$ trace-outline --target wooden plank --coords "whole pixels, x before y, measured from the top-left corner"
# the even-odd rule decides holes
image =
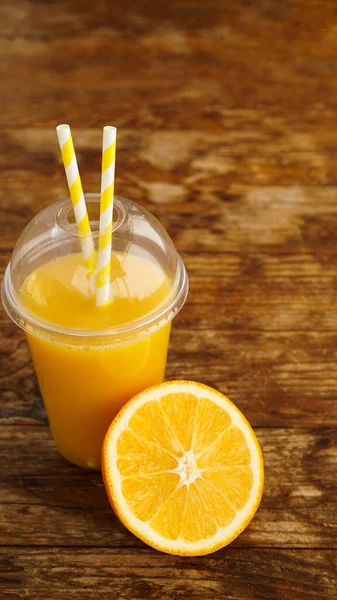
[[[2,598],[41,600],[76,600],[80,597],[89,600],[100,598],[135,600],[151,599],[156,600],[173,600],[177,598],[184,600],[272,600],[310,600],[335,599],[336,581],[336,554],[331,551],[293,550],[254,550],[228,548],[211,556],[193,558],[164,555],[149,549],[126,550],[84,549],[69,550],[61,548],[37,550],[28,548],[22,553],[15,549],[6,549],[0,561],[0,570],[2,574]]]
[[[27,4],[21,0],[17,9],[6,7],[2,27],[3,72],[7,83],[3,91],[1,116],[4,123],[44,123],[73,118],[79,121],[103,122],[110,120],[112,107],[121,120],[127,116],[132,122],[142,120],[159,129],[164,121],[190,120],[192,128],[199,128],[204,113],[211,109],[208,120],[212,122],[212,107],[249,108],[257,106],[282,107],[283,113],[294,113],[299,121],[304,107],[310,104],[317,108],[335,108],[336,80],[333,76],[336,34],[331,26],[334,15],[332,2],[310,3],[310,11],[305,3],[291,7],[275,7],[273,3],[250,5],[244,11],[237,3],[210,2],[206,12],[201,2],[174,2],[164,7],[143,1],[136,4],[130,0],[119,6],[102,3],[94,16],[89,1],[79,8],[76,3],[51,3]],[[46,94],[54,102],[45,102]],[[15,66],[17,77],[11,76]],[[35,72],[40,85],[36,85]]]
[[[49,2],[41,2],[41,8],[35,4],[27,5],[24,0],[17,0],[14,11],[12,6],[2,8],[0,33],[4,36],[14,35],[18,37],[22,35],[64,37],[66,28],[70,35],[80,35],[82,31],[86,34],[93,32],[104,34],[103,25],[107,28],[115,23],[117,17],[121,33],[130,33],[129,27],[133,24],[132,34],[151,26],[156,32],[158,22],[169,19],[169,23],[175,23],[192,34],[197,29],[202,33],[206,27],[221,20],[241,25],[239,33],[248,35],[253,20],[258,19],[264,26],[273,23],[275,28],[284,35],[283,44],[275,44],[270,51],[279,52],[284,45],[284,50],[290,52],[282,26],[285,22],[289,27],[289,40],[294,32],[299,35],[299,45],[306,41],[306,49],[310,50],[310,36],[307,30],[308,24],[317,19],[317,25],[328,24],[335,13],[335,0],[326,0],[323,5],[315,0],[301,0],[293,7],[276,7],[272,1],[266,4],[257,3],[247,6],[247,12],[242,14],[241,6],[232,1],[223,6],[221,0],[212,0],[209,4],[209,9],[205,13],[203,0],[173,0],[171,5],[153,5],[146,0],[139,0],[136,5],[130,0],[125,0],[123,6],[117,3],[111,6],[107,3],[102,3],[97,11],[93,11],[89,0],[83,0],[80,6],[74,1],[61,0],[55,5],[49,6]],[[275,31],[262,27],[261,37],[275,39]],[[315,34],[331,52],[329,41],[319,29]],[[301,21],[294,20],[296,16],[302,12],[302,5],[308,8]],[[240,35],[231,38],[240,48]],[[320,54],[324,51],[320,45],[316,51]],[[143,19],[135,19],[138,14],[144,15]],[[258,47],[253,38],[252,47]],[[294,51],[299,49],[296,44]]]
[[[216,388],[231,398],[239,407],[254,426],[332,426],[337,424],[336,397],[337,382],[335,376],[334,358],[336,345],[336,335],[316,332],[280,332],[262,333],[239,331],[221,331],[211,328],[200,331],[183,328],[183,313],[180,322],[172,328],[172,336],[166,375],[168,379],[189,379],[203,382]]]
[[[129,140],[129,145],[121,155],[116,193],[142,204],[157,216],[171,235],[179,252],[232,252],[247,253],[312,254],[315,260],[321,260],[327,255],[336,255],[335,232],[337,228],[336,201],[336,187],[304,187],[299,185],[288,187],[265,185],[242,185],[240,172],[228,179],[223,174],[201,169],[197,166],[189,166],[185,175],[179,172],[173,178],[162,170],[149,171],[140,157],[130,168],[126,155],[134,144]],[[24,227],[37,213],[52,202],[67,197],[68,193],[58,150],[54,139],[52,145],[54,154],[46,160],[39,157],[43,154],[42,150],[30,158],[31,163],[23,167],[14,163],[2,172],[2,183],[0,193],[0,216],[2,224],[0,247],[7,250],[12,248]],[[100,154],[99,143],[87,153],[83,150],[84,160],[80,155],[85,191],[97,191]],[[20,157],[22,150],[18,147],[11,152]],[[173,152],[170,144],[168,152]],[[210,165],[214,159],[210,157]]]
[[[269,332],[219,331],[211,327],[199,330],[185,327],[183,322],[185,318],[182,314],[180,320],[173,326],[166,375],[167,379],[188,379],[200,381],[216,388],[230,397],[239,407],[254,426],[337,426],[335,357],[336,337],[335,332]],[[39,422],[46,423],[46,417],[23,332],[13,325],[0,330],[0,358],[1,366],[0,389],[0,424],[33,424]]]
[[[107,35],[108,28],[116,25],[116,34],[136,34],[146,29],[153,29],[156,34],[158,23],[175,24],[190,34],[198,30],[202,34],[205,28],[223,21],[228,24],[228,37],[241,50],[240,41],[242,35],[248,38],[255,19],[261,23],[261,39],[267,38],[276,42],[270,47],[271,52],[290,51],[287,42],[288,38],[296,42],[294,52],[304,44],[306,51],[310,50],[310,37],[307,27],[313,22],[317,23],[318,30],[314,32],[315,40],[319,39],[321,43],[316,51],[320,56],[324,51],[324,47],[332,52],[329,39],[319,27],[329,25],[331,19],[335,14],[335,0],[327,0],[323,3],[312,0],[299,0],[296,5],[278,7],[272,2],[248,5],[244,14],[241,6],[232,1],[223,5],[222,0],[212,0],[205,13],[203,0],[173,0],[170,5],[154,5],[146,0],[138,0],[137,5],[131,0],[125,0],[123,4],[101,3],[98,11],[93,11],[89,0],[82,0],[80,7],[76,1],[59,0],[57,4],[42,1],[38,7],[35,3],[27,5],[24,0],[16,0],[15,9],[11,5],[2,7],[0,34],[6,37],[53,37],[64,38],[66,29],[69,37],[93,33]],[[283,35],[278,45],[275,39],[275,31]],[[238,35],[234,36],[230,24],[237,25]],[[296,20],[297,15],[302,15],[302,7],[307,7],[307,11],[303,13],[302,20]],[[252,47],[259,49],[254,37],[251,41]],[[283,27],[286,23],[290,31],[284,32]],[[335,33],[333,29],[331,36]]]
[[[180,324],[191,330],[206,330],[215,328],[219,331],[237,330],[263,332],[310,331],[317,332],[328,331],[333,332],[337,330],[337,314],[335,309],[336,295],[337,261],[333,256],[293,255],[235,254],[227,253],[220,256],[210,253],[192,254],[184,253],[183,256],[190,279],[190,290],[187,304],[180,314]],[[8,258],[8,253],[0,253],[0,276],[4,271]],[[0,317],[0,324],[9,324],[8,318],[2,310]]]
[[[100,474],[85,471],[73,466],[58,455],[47,426],[32,426],[23,429],[19,426],[1,427],[0,432],[0,470],[3,479],[0,494],[0,544],[9,545],[67,546],[144,547],[141,543],[120,524],[110,509]],[[257,434],[264,454],[266,474],[265,489],[260,509],[247,530],[232,544],[236,547],[270,547],[337,548],[337,499],[336,495],[337,431],[330,429],[281,429],[257,429]]]

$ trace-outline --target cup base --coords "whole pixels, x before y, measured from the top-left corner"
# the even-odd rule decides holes
[[[78,457],[66,452],[62,449],[56,444],[56,447],[61,456],[66,460],[76,466],[82,468],[89,470],[96,471],[101,471],[101,461],[100,457],[98,458]]]

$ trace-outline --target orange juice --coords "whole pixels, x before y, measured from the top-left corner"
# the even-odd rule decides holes
[[[145,388],[162,381],[164,376],[170,329],[170,321],[143,336],[134,336],[113,344],[99,339],[99,332],[126,325],[140,320],[164,305],[172,290],[172,282],[159,265],[144,255],[129,254],[124,255],[114,254],[112,260],[111,291],[112,302],[106,307],[95,307],[95,296],[80,252],[58,257],[37,268],[24,281],[19,294],[20,303],[28,313],[47,323],[66,328],[76,336],[77,343],[73,345],[71,335],[68,341],[55,335],[47,337],[34,335],[34,325],[27,336],[38,380],[54,439],[61,453],[72,462],[85,468],[100,468],[101,445],[108,426],[123,404],[134,395]],[[78,342],[78,334],[85,331],[82,341]]]

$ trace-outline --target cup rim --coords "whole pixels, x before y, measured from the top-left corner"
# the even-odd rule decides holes
[[[10,262],[7,266],[1,287],[1,297],[3,305],[9,317],[25,332],[40,338],[57,336],[59,340],[63,339],[65,343],[73,340],[73,342],[88,339],[92,339],[112,342],[127,341],[131,337],[150,333],[173,319],[180,310],[185,302],[188,292],[189,284],[187,272],[180,256],[177,252],[177,271],[173,287],[173,293],[168,303],[161,305],[159,309],[137,320],[116,327],[112,327],[104,330],[82,329],[72,329],[49,323],[33,315],[22,306],[15,296],[10,276]]]

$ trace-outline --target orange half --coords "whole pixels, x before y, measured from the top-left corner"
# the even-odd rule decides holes
[[[203,384],[187,381],[171,381],[145,390],[127,403],[112,423],[106,435],[102,450],[102,472],[108,496],[113,509],[124,525],[133,533],[149,545],[164,552],[180,555],[201,555],[210,553],[228,544],[240,534],[254,516],[261,499],[264,478],[262,453],[254,433],[244,416],[226,396]]]

